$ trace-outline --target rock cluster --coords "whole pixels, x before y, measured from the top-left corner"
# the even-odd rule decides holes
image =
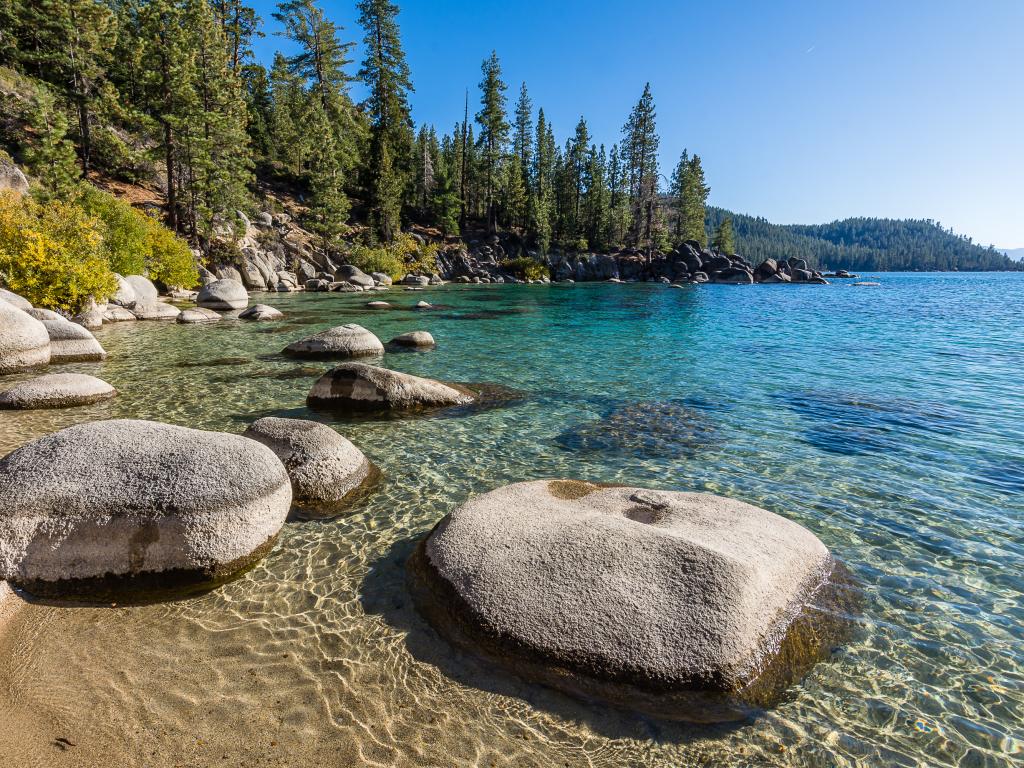
[[[827,549],[811,532],[784,518],[742,502],[711,495],[599,486],[578,481],[536,481],[504,487],[470,500],[439,523],[409,561],[410,584],[420,610],[447,638],[527,677],[573,693],[622,703],[668,716],[705,721],[730,720],[774,699],[827,650],[826,615],[804,609],[821,601],[835,566]]]

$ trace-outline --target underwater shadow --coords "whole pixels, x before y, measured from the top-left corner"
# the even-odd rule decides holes
[[[576,698],[541,684],[530,682],[448,642],[438,634],[417,610],[407,583],[406,564],[422,538],[417,537],[396,542],[380,560],[372,564],[361,585],[360,602],[366,614],[381,617],[388,625],[405,633],[405,648],[419,662],[433,666],[448,678],[462,685],[489,693],[521,700],[538,710],[554,715],[567,722],[582,723],[608,739],[639,739],[665,743],[680,743],[724,737],[749,724],[762,713],[756,712],[744,720],[714,724],[695,724],[672,720],[663,720],[597,700]]]

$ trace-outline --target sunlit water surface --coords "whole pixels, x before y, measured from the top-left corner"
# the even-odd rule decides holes
[[[512,766],[847,765],[1009,766],[1024,761],[1024,575],[1024,397],[1024,279],[1019,275],[881,275],[882,287],[610,285],[449,287],[371,296],[329,294],[258,297],[288,314],[282,322],[187,327],[162,323],[122,324],[96,332],[110,354],[103,364],[64,366],[103,377],[120,391],[117,400],[85,409],[0,414],[0,453],[61,427],[98,418],[135,417],[237,433],[258,416],[273,414],[326,420],[363,449],[387,476],[377,492],[341,518],[288,523],[275,552],[246,577],[200,598],[146,607],[26,607],[0,645],[4,674],[0,715],[25,728],[7,728],[8,765],[316,765]],[[780,706],[737,727],[693,728],[581,703],[501,674],[444,644],[412,609],[404,584],[404,561],[416,539],[468,496],[511,482],[555,475],[724,494],[768,508],[809,527],[849,566],[865,595],[853,638],[813,671]],[[439,341],[436,351],[386,355],[387,367],[454,381],[499,383],[522,391],[526,398],[502,407],[413,418],[345,422],[306,411],[304,397],[323,364],[297,363],[278,354],[288,342],[343,321],[361,323],[385,340],[407,330],[426,329]],[[390,312],[361,308],[372,297],[397,304]],[[421,298],[447,307],[417,313],[410,307]]]

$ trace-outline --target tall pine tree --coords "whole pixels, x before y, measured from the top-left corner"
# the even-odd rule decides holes
[[[485,177],[485,198],[487,228],[490,233],[496,232],[497,222],[496,199],[496,187],[510,127],[507,121],[505,109],[506,99],[504,93],[507,87],[501,78],[501,66],[495,51],[482,65],[483,79],[480,84],[482,109],[475,118],[481,127],[479,139],[482,151],[483,170]]]

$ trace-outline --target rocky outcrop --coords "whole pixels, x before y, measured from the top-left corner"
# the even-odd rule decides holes
[[[32,309],[27,312],[44,324],[50,341],[50,363],[59,363],[101,361],[106,358],[106,352],[89,330],[81,325],[74,323],[51,311],[40,309]]]
[[[20,195],[28,194],[30,186],[27,178],[17,165],[5,158],[0,160],[0,191],[10,190]]]
[[[433,348],[436,344],[434,338],[429,332],[423,331],[414,331],[401,334],[393,338],[388,344],[397,347],[422,348]]]
[[[384,349],[380,339],[363,327],[356,324],[347,324],[326,330],[290,344],[283,350],[284,354],[296,357],[316,359],[346,358],[379,355],[383,354]]]
[[[142,421],[111,420],[87,423],[66,429],[19,448],[0,461],[0,577],[38,595],[103,597],[126,592],[147,597],[177,589],[217,584],[247,569],[270,550],[291,506],[291,485],[284,467],[270,449],[244,437]]]
[[[117,394],[114,388],[104,381],[90,375],[60,373],[41,376],[18,384],[0,393],[0,409],[39,409],[72,407],[90,404],[112,398]]]
[[[576,694],[600,698],[668,716],[703,721],[730,720],[776,700],[783,690],[821,657],[832,637],[827,614],[806,610],[825,601],[834,564],[827,549],[812,533],[785,518],[741,502],[712,495],[611,487],[562,480],[519,483],[473,498],[439,523],[409,561],[410,582],[420,611],[448,638],[520,674]]]
[[[294,502],[300,505],[329,505],[334,508],[354,499],[376,475],[376,470],[357,447],[326,425],[306,420],[266,417],[254,422],[243,435],[269,446],[283,463],[291,480]]]
[[[0,301],[0,376],[25,369],[50,363],[51,353],[49,335],[44,324],[6,301]]]
[[[314,407],[353,411],[386,410],[400,410],[445,407],[472,403],[477,398],[471,391],[462,386],[438,381],[362,363],[347,363],[338,366],[327,372],[314,384],[307,398],[307,403]]]
[[[213,310],[228,311],[245,309],[248,305],[249,299],[248,294],[243,284],[239,281],[230,278],[218,280],[205,286],[201,289],[197,298],[197,306]]]
[[[260,321],[281,319],[284,316],[282,312],[270,306],[263,304],[257,304],[247,309],[239,314],[239,318],[245,320]]]

